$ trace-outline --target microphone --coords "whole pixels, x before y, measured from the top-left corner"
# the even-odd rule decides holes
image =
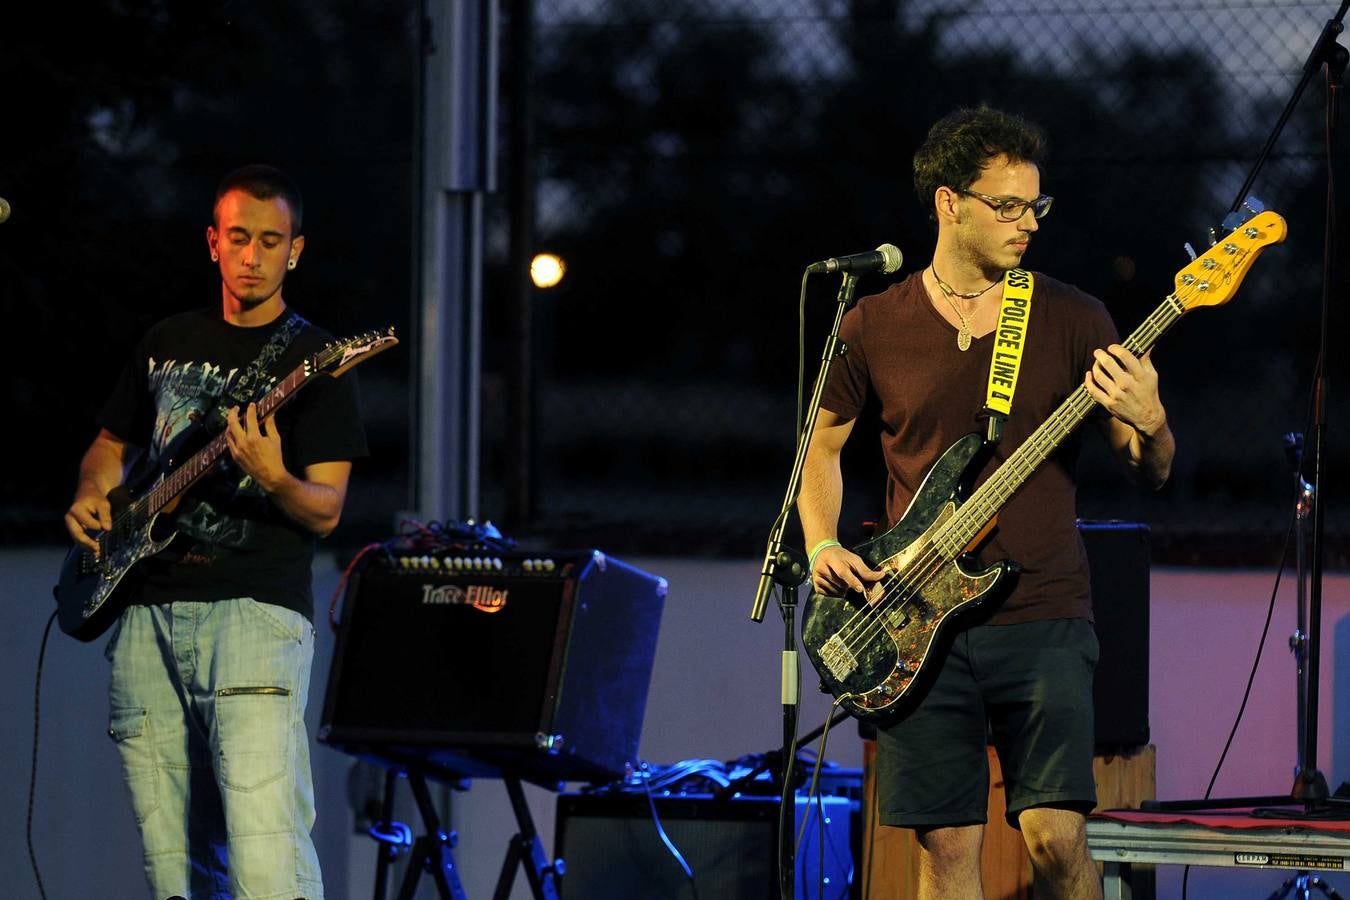
[[[807,267],[807,273],[859,272],[879,271],[884,274],[891,274],[900,269],[903,263],[903,254],[895,245],[887,243],[880,246],[874,251],[860,253],[829,259],[814,263]]]
[[[2,197],[0,197],[0,223],[3,223],[9,219],[11,212],[11,205]]]

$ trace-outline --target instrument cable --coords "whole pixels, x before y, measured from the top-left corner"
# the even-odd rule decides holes
[[[45,900],[47,896],[45,890],[33,843],[33,816],[37,779],[39,741],[41,682],[45,653],[52,626],[57,618],[57,611],[53,611],[43,632],[35,676],[34,709],[34,726],[29,788],[27,807],[26,834],[27,851],[40,896]]]

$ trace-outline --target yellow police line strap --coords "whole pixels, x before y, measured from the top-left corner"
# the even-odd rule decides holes
[[[1005,273],[1003,294],[998,322],[994,335],[994,342],[987,391],[986,407],[991,411],[1004,417],[1009,416],[1021,365],[1026,338],[1034,280],[1031,272],[1015,267]]]

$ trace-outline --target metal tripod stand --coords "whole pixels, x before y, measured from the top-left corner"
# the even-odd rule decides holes
[[[1307,535],[1311,515],[1317,501],[1317,487],[1305,480],[1302,473],[1303,434],[1295,432],[1284,434],[1285,451],[1293,470],[1297,491],[1295,514],[1296,574],[1296,627],[1288,641],[1296,666],[1297,751],[1295,777],[1305,770],[1304,748],[1307,737],[1307,676],[1306,655],[1308,638],[1307,633]],[[1294,876],[1286,879],[1268,900],[1280,900],[1291,897],[1297,900],[1309,900],[1315,891],[1326,897],[1342,900],[1341,895],[1319,876],[1299,870]]]

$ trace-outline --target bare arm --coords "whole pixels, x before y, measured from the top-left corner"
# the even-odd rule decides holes
[[[1175,444],[1158,391],[1158,377],[1148,353],[1139,359],[1118,344],[1113,344],[1105,350],[1095,350],[1096,361],[1085,377],[1085,390],[1112,415],[1104,425],[1108,442],[1129,471],[1142,483],[1154,489],[1159,488],[1166,482],[1175,452]]]
[[[255,404],[250,404],[242,418],[235,408],[227,413],[226,443],[236,463],[259,484],[283,513],[308,530],[322,537],[331,533],[339,523],[351,469],[350,461],[332,461],[305,466],[304,478],[298,478],[286,469],[282,457],[280,435],[271,417],[259,424]]]
[[[809,442],[797,505],[808,554],[823,541],[836,541],[843,490],[840,455],[855,421],[821,408]],[[862,559],[842,546],[827,546],[817,554],[811,577],[815,588],[822,593],[837,595],[847,587],[857,591],[864,590],[865,584],[879,579],[883,574],[870,569]]]
[[[97,553],[98,545],[88,532],[105,530],[111,525],[111,507],[106,495],[122,482],[127,467],[141,451],[103,428],[88,448],[81,461],[75,496],[64,517],[66,527],[73,540]]]

